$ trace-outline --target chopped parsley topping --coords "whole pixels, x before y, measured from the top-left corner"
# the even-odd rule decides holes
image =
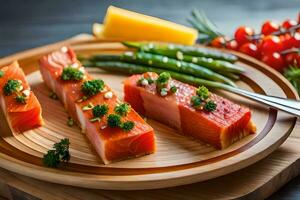
[[[67,67],[63,69],[63,71],[61,75],[61,79],[65,81],[79,81],[83,79],[84,75],[84,73],[78,69],[76,68],[71,67]]]
[[[4,76],[4,72],[0,70],[0,78]]]
[[[211,112],[216,110],[217,104],[213,101],[211,100],[207,102],[204,107],[205,110]]]
[[[108,113],[109,108],[107,104],[103,104],[101,105],[97,105],[94,107],[92,109],[93,116],[96,118],[98,117],[98,118],[102,117]]]
[[[172,91],[171,88],[168,88],[169,80],[171,79],[171,75],[170,74],[166,72],[162,72],[156,80],[156,88],[158,93],[162,96],[167,96],[170,90],[172,92],[170,93],[175,93],[177,90],[177,88],[172,88]]]
[[[18,103],[22,104],[26,104],[26,100],[27,98],[23,95],[17,95],[15,98],[15,99],[17,102]]]
[[[135,124],[134,123],[133,121],[127,121],[123,123],[122,122],[121,127],[122,129],[127,132],[132,130],[133,129]]]
[[[107,123],[109,127],[113,128],[120,127],[122,123],[121,120],[121,116],[116,114],[110,114],[107,119]]]
[[[56,100],[58,100],[58,96],[56,95],[57,94],[51,91],[49,95],[50,98]]]
[[[73,119],[70,117],[68,117],[67,125],[71,127],[72,126],[73,126],[75,122],[74,119]]]
[[[217,104],[208,97],[210,97],[210,93],[208,89],[204,86],[200,86],[196,91],[196,96],[193,96],[191,99],[191,103],[192,107],[196,108],[197,109],[202,110],[204,109],[206,111],[211,112],[216,110]]]
[[[95,80],[86,81],[82,84],[81,89],[82,92],[85,96],[85,98],[91,97],[91,96],[95,95],[100,92],[104,89],[104,81],[99,79],[95,79]]]
[[[176,86],[172,86],[170,89],[170,90],[172,93],[176,93],[177,91],[177,87]]]
[[[154,81],[151,77],[145,78],[143,77],[139,79],[137,83],[137,85],[142,86],[144,86],[149,85],[154,83]]]
[[[59,166],[58,165],[62,162],[68,162],[70,159],[69,145],[70,145],[69,139],[66,138],[55,144],[53,146],[53,150],[49,150],[44,156],[43,158],[43,162],[45,166],[54,168]]]
[[[4,86],[3,90],[5,95],[7,96],[11,95],[16,92],[19,92],[21,89],[22,85],[20,81],[18,80],[14,80],[10,79],[12,80],[8,80],[6,84]]]
[[[196,91],[196,93],[199,98],[203,100],[206,100],[210,95],[210,93],[208,89],[204,86],[200,86]]]
[[[162,72],[157,79],[156,82],[157,85],[165,86],[167,84],[171,77],[169,73],[165,72]]]
[[[193,96],[191,99],[191,103],[193,107],[198,108],[200,108],[202,103],[202,100],[197,96]]]
[[[46,155],[44,155],[43,159],[43,163],[45,166],[54,168],[58,166],[60,162],[60,155],[54,150],[49,150]]]
[[[129,113],[131,109],[130,105],[126,103],[122,103],[122,104],[117,105],[114,109],[115,112],[121,116],[125,116]]]
[[[154,83],[154,80],[150,77],[145,79],[149,82],[147,83],[151,84]]]

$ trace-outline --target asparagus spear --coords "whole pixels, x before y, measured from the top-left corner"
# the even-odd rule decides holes
[[[94,67],[99,68],[103,70],[113,72],[117,72],[129,74],[138,74],[148,72],[157,72],[155,73],[169,72],[172,77],[173,78],[183,82],[197,86],[203,85],[214,88],[228,90],[233,87],[222,83],[206,80],[189,75],[187,75],[168,70],[139,65],[128,63],[117,61],[94,61],[92,62],[88,60],[83,60],[82,62],[84,66],[89,67]]]
[[[125,62],[138,64],[151,66],[152,67],[157,67],[165,69],[192,75],[196,76],[196,77],[208,79],[214,81],[225,83],[235,87],[234,82],[224,76],[214,72],[208,69],[201,66],[195,64],[182,61],[179,61],[175,59],[169,58],[165,56],[157,55],[148,53],[140,52],[132,53],[134,52],[127,52],[119,56],[114,54],[112,61],[125,61]],[[98,55],[93,57],[92,56],[92,60],[104,61],[108,61],[113,55]]]
[[[238,60],[236,56],[231,54],[225,53],[215,50],[205,48],[201,47],[192,46],[188,46],[173,44],[144,43],[138,42],[123,42],[124,45],[128,47],[139,49],[139,50],[148,52],[158,54],[166,55],[172,57],[172,55],[176,55],[178,51],[179,52],[183,53],[182,54],[191,56],[211,58],[230,62],[234,62]]]

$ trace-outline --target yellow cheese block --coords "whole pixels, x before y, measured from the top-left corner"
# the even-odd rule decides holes
[[[101,36],[108,38],[121,38],[124,40],[132,40],[155,41],[159,41],[177,43],[183,44],[190,45],[194,44],[198,36],[197,30],[188,27],[164,20],[157,18],[137,13],[119,8],[112,6],[110,6],[107,11]]]

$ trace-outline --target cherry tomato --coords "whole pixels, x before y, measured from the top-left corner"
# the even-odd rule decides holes
[[[238,28],[235,32],[234,36],[236,41],[237,41],[238,45],[243,45],[243,44],[251,41],[250,36],[254,35],[254,29],[250,28],[251,27],[242,26]]]
[[[283,71],[284,65],[284,61],[282,57],[279,53],[275,52],[271,53],[270,53],[263,55],[261,60],[265,63],[278,71]]]
[[[292,48],[291,41],[292,36],[288,33],[286,34],[278,36],[280,37],[280,40],[282,44],[282,50],[284,50]]]
[[[282,23],[282,27],[286,29],[288,29],[292,27],[293,26],[297,25],[297,22],[294,20],[288,19],[286,20]]]
[[[211,45],[214,47],[221,48],[225,46],[226,42],[225,38],[221,36],[218,37],[213,40],[212,39]]]
[[[232,50],[237,50],[238,48],[238,44],[236,40],[231,40],[227,42],[226,43],[226,48]]]
[[[284,49],[289,49],[294,47],[296,48],[300,48],[300,33],[296,32],[295,32],[293,36],[290,35],[285,37],[285,40],[283,42]]]
[[[262,53],[263,54],[267,54],[273,52],[278,52],[282,51],[283,47],[282,43],[281,42],[279,37],[278,36],[268,35],[270,36],[266,36],[263,40],[261,45],[261,49],[260,49]]]
[[[252,43],[246,43],[242,45],[239,49],[239,51],[255,58],[259,58],[260,57],[260,53],[258,48],[257,45],[256,45]]]
[[[294,65],[296,63],[299,56],[298,53],[290,53],[284,56],[285,61],[285,65],[287,66]]]
[[[280,28],[279,24],[275,23],[277,22],[270,21],[266,21],[262,26],[261,33],[265,35],[269,35],[274,32],[279,30]]]
[[[293,36],[292,36],[290,40],[292,48],[293,47],[300,48],[300,33],[299,32],[295,32]]]

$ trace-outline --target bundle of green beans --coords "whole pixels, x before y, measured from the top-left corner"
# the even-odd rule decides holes
[[[229,90],[234,87],[233,86],[213,81],[211,81],[184,74],[159,68],[157,68],[145,66],[129,63],[127,63],[119,61],[97,61],[91,62],[87,60],[82,60],[83,66],[88,67],[99,68],[106,71],[113,72],[129,74],[139,74],[149,72],[154,72],[159,74],[163,72],[167,72],[170,73],[171,77],[175,79],[192,85],[199,86],[203,85],[205,86],[220,89]]]
[[[200,57],[203,57],[215,59],[222,60],[233,63],[237,61],[237,57],[235,55],[221,52],[221,51],[211,49],[204,47],[194,46],[190,46],[174,44],[163,43],[141,42],[123,42],[124,45],[128,47],[138,49],[142,51],[173,57],[178,53],[176,52],[180,52],[185,55]]]
[[[237,59],[236,56],[200,47],[184,46],[183,45],[150,43],[130,42],[124,42],[125,46],[136,48],[136,52],[129,51],[119,55],[103,55],[101,54],[92,56],[88,58],[82,58],[81,60],[86,67],[95,67],[110,71],[114,71],[131,74],[148,72],[149,71],[160,73],[164,71],[167,71],[176,79],[196,85],[200,84],[213,87],[212,83],[219,85],[228,85],[234,87],[236,87],[235,83],[231,80],[239,79],[238,75],[244,71],[242,68],[233,64]],[[205,83],[207,80],[209,84]]]

